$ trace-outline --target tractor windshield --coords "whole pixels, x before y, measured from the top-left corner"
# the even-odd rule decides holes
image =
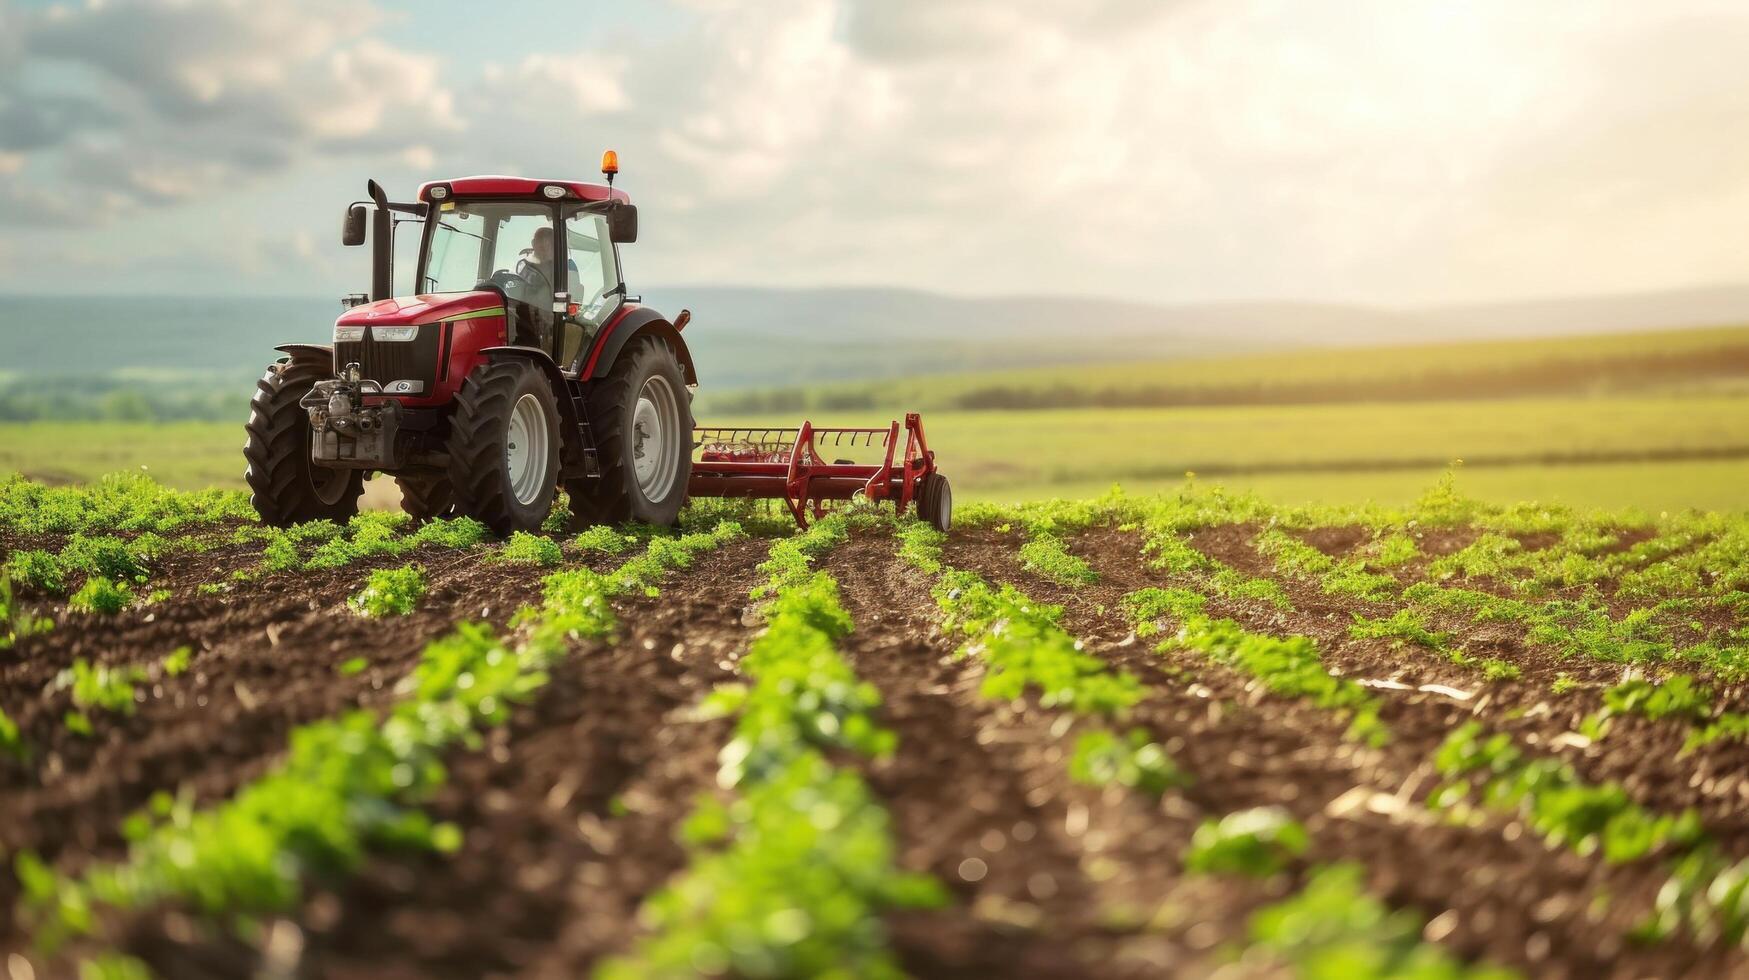
[[[488,280],[527,302],[546,302],[561,279],[554,275],[560,249],[554,235],[554,209],[549,205],[526,202],[444,202],[434,217],[420,274],[419,292],[432,293],[467,291]]]

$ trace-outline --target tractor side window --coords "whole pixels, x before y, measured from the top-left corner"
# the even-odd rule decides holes
[[[597,326],[612,306],[604,301],[603,293],[618,284],[619,278],[605,218],[598,213],[574,213],[566,221],[566,240],[570,272],[569,289],[573,302],[580,306],[579,318]]]

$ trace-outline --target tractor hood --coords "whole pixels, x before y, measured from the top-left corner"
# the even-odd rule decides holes
[[[348,309],[337,319],[336,326],[414,325],[430,323],[493,310],[501,310],[505,299],[497,292],[482,290],[462,293],[426,294],[386,299]]]

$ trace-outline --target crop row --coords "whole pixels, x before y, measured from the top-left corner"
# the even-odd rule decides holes
[[[896,869],[887,815],[855,771],[833,767],[824,754],[838,750],[875,758],[891,755],[895,737],[874,719],[881,700],[871,686],[859,680],[835,646],[853,628],[830,575],[810,569],[812,561],[847,539],[847,517],[837,515],[815,523],[806,533],[778,542],[760,568],[768,577],[752,591],[754,599],[770,598],[764,609],[767,625],[738,663],[746,682],[719,686],[704,705],[706,716],[735,716],[734,737],[722,748],[718,783],[729,799],[704,796],[682,830],[691,857],[687,869],[646,901],[641,917],[653,930],[628,955],[605,964],[599,974],[608,978],[695,975],[901,977],[888,949],[881,912],[890,908],[935,906],[946,899],[935,880]]]
[[[382,715],[362,710],[295,728],[287,757],[271,771],[212,809],[194,809],[187,800],[161,794],[123,828],[131,843],[125,861],[91,867],[75,878],[57,874],[26,852],[14,862],[24,892],[23,911],[41,948],[51,952],[68,939],[97,933],[104,908],[123,914],[173,900],[245,930],[255,916],[294,909],[307,877],[338,877],[353,871],[370,850],[392,848],[451,850],[460,843],[457,829],[433,824],[419,806],[444,779],[442,755],[450,747],[471,742],[478,730],[504,722],[512,704],[529,699],[546,681],[548,668],[574,639],[608,637],[616,627],[609,598],[652,585],[662,569],[688,566],[694,557],[742,535],[738,526],[726,523],[715,531],[652,541],[645,553],[605,576],[585,570],[560,571],[545,578],[543,604],[519,614],[521,641],[511,645],[482,625],[466,624],[424,648],[417,665],[397,686],[398,701]]]
[[[1360,867],[1340,864],[1305,869],[1303,887],[1286,899],[1261,907],[1248,920],[1250,944],[1242,958],[1267,972],[1285,965],[1300,976],[1405,976],[1499,978],[1513,976],[1508,970],[1466,965],[1435,944],[1421,940],[1422,919],[1410,910],[1390,910],[1366,892]],[[1148,587],[1126,594],[1120,605],[1139,638],[1167,635],[1159,649],[1188,648],[1251,677],[1276,695],[1300,699],[1350,718],[1350,736],[1378,744],[1389,737],[1378,717],[1379,702],[1364,688],[1324,669],[1314,641],[1306,636],[1274,637],[1249,632],[1235,622],[1205,614],[1206,594],[1189,589]],[[1280,809],[1264,807],[1207,819],[1198,828],[1183,862],[1187,873],[1270,877],[1283,872],[1307,849],[1307,831]],[[1207,590],[1286,604],[1278,590],[1260,589],[1242,574],[1192,550],[1172,547],[1183,541],[1174,532],[1163,535],[1156,562],[1195,572]],[[1059,540],[1049,527],[1056,521],[1036,514],[1015,514],[1013,521],[1025,525],[1030,544],[1042,537]],[[927,529],[906,533],[900,547],[927,561],[935,557]],[[1098,519],[1082,511],[1071,519],[1087,523]],[[1189,778],[1173,769],[1171,783],[1183,783]]]
[[[1438,751],[1434,764],[1446,781],[1429,797],[1429,806],[1464,817],[1466,800],[1477,799],[1482,807],[1522,816],[1530,828],[1552,844],[1585,853],[1599,850],[1607,861],[1622,862],[1659,854],[1680,856],[1641,934],[1661,938],[1681,928],[1702,941],[1742,942],[1749,931],[1749,861],[1732,863],[1706,840],[1696,813],[1657,814],[1634,804],[1619,783],[1588,784],[1569,766],[1555,760],[1526,756],[1505,733],[1490,735],[1474,721],[1452,732]],[[1385,734],[1376,721],[1376,702],[1369,692],[1318,669],[1313,643],[1307,638],[1259,637],[1229,623],[1216,634],[1230,637],[1216,649],[1254,651],[1249,659],[1233,659],[1270,689],[1339,710],[1350,710],[1377,739]],[[1740,735],[1749,725],[1734,713],[1711,715],[1704,706],[1709,692],[1681,674],[1657,683],[1631,678],[1605,692],[1606,711],[1685,720],[1698,725],[1689,742]],[[1125,605],[1138,624],[1138,634],[1160,631],[1159,619],[1169,616],[1179,621],[1178,643],[1205,650],[1210,646],[1207,618],[1200,615],[1203,596],[1193,591],[1148,589],[1127,596]],[[1407,590],[1411,599],[1456,602],[1506,618],[1531,624],[1531,637],[1551,641],[1562,637],[1555,617],[1575,607],[1563,605],[1547,606],[1422,583]],[[1356,616],[1359,635],[1391,636],[1443,649],[1446,637],[1428,632],[1410,610],[1401,610],[1386,621]],[[1592,619],[1565,642],[1591,644],[1592,653],[1623,627],[1604,615]],[[1175,554],[1171,543],[1155,550]]]

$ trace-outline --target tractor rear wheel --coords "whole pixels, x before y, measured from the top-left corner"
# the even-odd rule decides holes
[[[948,479],[940,473],[933,473],[925,477],[916,500],[918,517],[944,533],[950,530],[952,515],[952,492]]]
[[[454,494],[447,475],[438,474],[398,475],[395,481],[401,493],[401,509],[417,523],[450,516],[454,508]]]
[[[636,338],[619,356],[607,377],[591,383],[586,396],[586,409],[600,469],[600,477],[567,482],[575,526],[636,521],[659,525],[673,525],[685,500],[692,461],[692,429],[691,399],[678,358],[672,348],[656,336]]]
[[[480,521],[498,535],[537,530],[548,515],[556,495],[559,454],[558,409],[551,386],[543,373],[528,361],[512,360],[485,364],[470,373],[455,400],[455,409],[450,425],[448,479],[457,511]]]
[[[244,454],[247,463],[245,478],[251,490],[251,504],[266,524],[282,527],[320,519],[344,522],[357,513],[364,475],[361,470],[325,468],[312,463],[310,423],[306,412],[298,403],[318,381],[333,376],[331,361],[325,356],[296,355],[270,366],[259,381],[251,403]]]

